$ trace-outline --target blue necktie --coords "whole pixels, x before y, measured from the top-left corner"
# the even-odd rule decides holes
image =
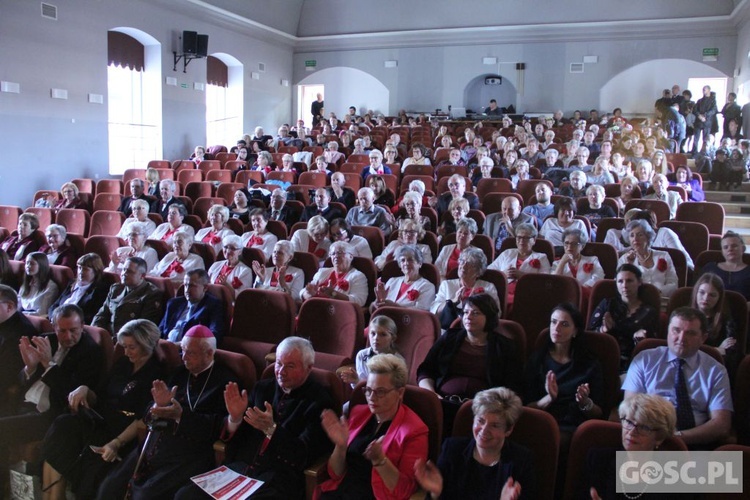
[[[690,429],[695,427],[695,419],[693,413],[684,373],[682,368],[686,360],[678,358],[672,361],[675,367],[676,371],[674,379],[674,384],[677,403],[676,407],[677,421],[677,429],[680,430]]]

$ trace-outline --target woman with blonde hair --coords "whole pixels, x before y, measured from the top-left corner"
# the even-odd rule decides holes
[[[61,187],[62,198],[57,203],[54,208],[55,213],[62,209],[87,209],[87,203],[80,198],[79,194],[80,194],[78,186],[71,182],[66,182]]]
[[[209,226],[199,230],[195,237],[196,242],[204,243],[210,245],[213,249],[217,257],[222,250],[222,239],[235,233],[225,225],[229,217],[229,209],[222,205],[215,204],[210,207],[208,211],[208,220]]]

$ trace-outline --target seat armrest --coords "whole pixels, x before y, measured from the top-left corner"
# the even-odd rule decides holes
[[[313,493],[318,485],[327,479],[328,479],[327,466],[330,455],[325,455],[314,462],[308,467],[304,471],[306,487],[306,498],[309,500],[313,498]]]

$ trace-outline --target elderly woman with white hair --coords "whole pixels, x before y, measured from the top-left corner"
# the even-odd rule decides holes
[[[186,234],[193,241],[195,233],[193,227],[188,224],[184,223],[184,218],[188,215],[186,206],[178,202],[169,206],[168,211],[167,222],[159,225],[154,232],[149,235],[148,239],[160,240],[164,241],[170,246],[174,236],[179,233]]]
[[[652,284],[660,290],[663,297],[669,297],[678,288],[678,279],[673,262],[668,252],[661,250],[656,250],[651,247],[656,237],[656,234],[650,224],[644,220],[637,219],[628,223],[624,231],[630,242],[630,249],[622,254],[618,262],[618,266],[625,263],[633,264],[642,271],[642,282]]]
[[[261,171],[264,177],[272,170],[273,159],[272,155],[267,151],[261,151],[257,153],[257,158],[255,163],[250,169],[254,171]]]
[[[470,218],[462,218],[456,222],[456,243],[445,245],[441,250],[435,262],[435,264],[443,280],[452,270],[459,268],[459,257],[462,251],[470,247],[472,241],[478,232],[478,227],[475,221]]]
[[[322,215],[315,215],[308,220],[307,227],[303,230],[298,230],[293,233],[291,241],[294,252],[305,252],[314,254],[322,265],[328,255],[328,251],[331,244],[329,237],[329,223]]]
[[[415,246],[407,245],[402,245],[395,251],[395,258],[403,275],[391,278],[385,284],[380,280],[376,283],[375,292],[376,299],[371,306],[371,312],[382,306],[393,306],[428,310],[435,299],[435,285],[420,275],[420,269],[423,263],[422,254]]]
[[[295,302],[301,302],[300,294],[304,286],[304,273],[301,269],[288,265],[292,259],[294,254],[292,244],[286,240],[280,240],[275,245],[272,254],[272,260],[273,266],[267,267],[263,264],[257,261],[253,261],[252,266],[256,276],[253,288],[277,291],[290,295]]]
[[[329,191],[331,195],[331,201],[341,203],[345,206],[347,210],[351,209],[356,203],[356,196],[354,191],[350,188],[346,187],[346,178],[343,173],[336,172],[331,175]]]
[[[210,283],[222,285],[228,288],[232,292],[232,296],[236,298],[237,295],[244,290],[252,287],[253,281],[253,275],[252,271],[240,258],[242,251],[243,245],[240,237],[234,234],[229,234],[222,239],[223,254],[226,260],[218,261],[211,265],[208,271]]]
[[[499,307],[499,300],[497,288],[490,282],[479,278],[487,270],[487,258],[483,251],[474,247],[469,247],[461,251],[458,262],[458,279],[445,279],[441,281],[437,295],[430,307],[430,311],[437,315],[444,330],[450,328],[452,322],[462,314],[464,300],[473,294],[485,293],[491,296]]]
[[[183,279],[187,272],[194,269],[205,269],[205,265],[203,259],[199,256],[190,252],[193,241],[193,236],[185,233],[175,233],[172,243],[173,251],[168,253],[147,275],[158,277],[168,278],[178,285],[183,283]]]
[[[156,229],[156,224],[148,216],[150,206],[147,201],[140,199],[132,201],[130,206],[131,210],[131,216],[125,219],[117,235],[119,238],[126,239],[130,231],[131,224],[139,223],[145,226],[147,236],[153,233]]]
[[[408,190],[402,197],[400,202],[393,207],[393,211],[396,216],[396,223],[399,224],[404,220],[413,220],[418,222],[425,231],[431,230],[431,224],[430,219],[426,216],[421,215],[421,210],[424,199],[422,194],[416,191]],[[423,181],[412,181],[418,182],[424,185]]]
[[[199,230],[195,237],[196,242],[204,243],[210,245],[217,256],[222,250],[222,239],[235,233],[225,225],[229,217],[229,209],[223,205],[215,204],[210,207],[208,211],[208,218],[209,226]]]
[[[64,226],[57,224],[51,224],[46,228],[45,233],[47,244],[41,246],[39,250],[47,255],[50,265],[59,265],[68,267],[74,270],[76,267],[76,262],[79,256],[73,247],[67,239],[67,232]]]
[[[551,274],[573,277],[579,282],[584,289],[591,289],[596,282],[604,278],[604,271],[597,256],[585,256],[580,253],[588,242],[588,236],[586,232],[576,228],[570,228],[563,231],[562,237],[563,241],[564,252],[561,258],[553,263]],[[589,293],[584,293],[587,299]]]
[[[478,161],[478,165],[473,171],[471,177],[472,183],[475,189],[481,179],[492,179],[492,171],[495,166],[494,162],[492,158],[488,156],[484,156]]]
[[[145,244],[149,233],[147,225],[139,222],[134,222],[129,225],[129,230],[125,237],[127,245],[116,249],[110,256],[110,262],[105,271],[115,273],[119,275],[128,257],[141,257],[147,264],[147,271],[153,269],[159,261],[156,250]]]
[[[313,297],[324,297],[353,302],[360,306],[364,306],[368,296],[368,284],[367,279],[363,273],[352,267],[352,262],[354,255],[354,248],[348,243],[340,241],[333,243],[330,247],[330,254],[333,267],[320,269],[313,277],[312,281],[303,289],[300,295],[303,301]]]
[[[387,165],[383,163],[383,154],[378,150],[375,149],[369,152],[369,166],[364,167],[361,173],[364,183],[369,175],[375,175],[392,174],[392,170]]]
[[[437,464],[418,462],[415,470],[418,483],[434,498],[508,499],[515,498],[535,498],[536,480],[532,452],[527,448],[508,439],[523,411],[522,401],[513,391],[505,387],[497,387],[478,392],[472,400],[472,437],[451,437],[445,440]]]
[[[417,243],[424,234],[424,228],[412,219],[401,219],[399,224],[398,237],[388,244],[380,255],[376,257],[374,261],[378,270],[382,271],[386,264],[395,258],[395,252],[404,245],[408,245],[415,246],[420,252],[422,256],[422,262],[432,264],[432,254],[428,245]]]
[[[345,155],[339,151],[339,146],[338,142],[334,141],[329,141],[323,155],[327,163],[335,164],[344,159]]]

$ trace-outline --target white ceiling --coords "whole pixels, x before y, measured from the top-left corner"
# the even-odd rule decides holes
[[[680,19],[690,19],[730,15],[740,0],[632,0],[625,2],[608,0],[368,0],[168,0],[177,4],[186,2],[209,5],[248,20],[256,22],[295,37],[312,37],[351,34],[453,28],[469,28],[526,25]]]

